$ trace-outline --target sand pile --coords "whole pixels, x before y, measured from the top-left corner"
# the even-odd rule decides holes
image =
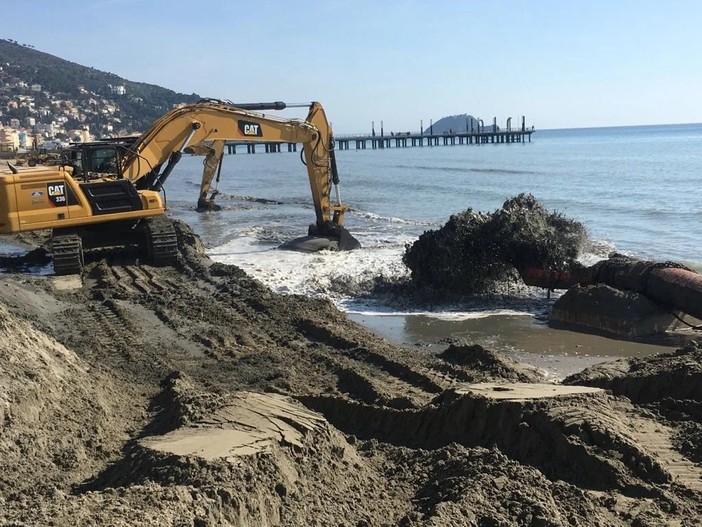
[[[618,395],[623,395],[637,403],[646,403],[669,399],[702,401],[702,349],[699,342],[691,341],[684,347],[672,353],[660,354],[644,358],[630,358],[594,366],[564,380],[568,384],[581,384],[605,388]]]
[[[440,230],[426,232],[406,250],[403,261],[411,271],[413,285],[431,295],[445,296],[449,298],[492,292],[497,285],[509,280],[517,280],[516,271],[532,267],[559,270],[568,269],[576,259],[587,236],[583,225],[557,212],[550,212],[531,195],[521,194],[506,201],[501,208],[489,214],[468,210],[452,216]]]
[[[0,495],[7,500],[26,500],[28,495],[51,495],[64,485],[66,478],[79,480],[88,477],[109,459],[109,451],[124,442],[128,437],[126,431],[115,424],[125,412],[130,412],[120,404],[120,392],[109,377],[82,360],[74,353],[24,319],[12,314],[5,305],[0,305],[0,439],[0,457],[3,461],[3,469],[0,475]],[[4,289],[12,288],[10,284],[4,283]]]
[[[436,369],[441,368],[461,382],[472,383],[499,380],[507,382],[540,382],[540,374],[534,370],[527,368],[508,358],[490,351],[479,345],[463,341],[449,344],[448,348],[436,357],[442,361],[437,361]]]
[[[457,341],[442,352],[396,347],[348,320],[327,301],[275,294],[237,268],[213,263],[203,255],[197,239],[182,223],[179,227],[182,254],[176,267],[158,268],[111,256],[90,261],[82,278],[5,275],[0,281],[0,422],[0,525],[220,526],[453,526],[690,525],[690,519],[702,517],[702,474],[699,455],[700,395],[694,388],[702,363],[698,348],[639,363],[609,366],[610,376],[589,371],[578,382],[611,388],[612,394],[588,387],[540,385],[537,373],[488,350]],[[677,385],[666,396],[665,383]]]

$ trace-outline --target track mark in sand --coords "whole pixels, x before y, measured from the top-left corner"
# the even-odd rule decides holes
[[[131,280],[131,283],[139,292],[147,294],[154,291],[158,292],[162,291],[166,288],[156,280],[153,273],[144,268],[132,266],[127,266],[123,268],[125,272]]]
[[[124,265],[126,266],[110,266],[110,273],[114,282],[110,287],[116,287],[130,295],[135,294],[143,294],[160,293],[170,288],[177,287],[177,285],[169,281],[164,284],[154,271],[147,266]]]
[[[112,289],[118,289],[129,295],[135,294],[144,291],[140,291],[133,286],[133,279],[126,270],[126,266],[110,266],[108,269],[112,279],[107,281],[107,283],[103,285],[103,288]]]
[[[99,304],[89,307],[93,315],[95,330],[94,334],[98,343],[106,349],[112,348],[116,345],[124,350],[136,349],[140,345],[141,341],[136,338],[136,332],[133,328],[131,323],[124,317],[117,306],[111,301],[106,301]]]
[[[628,433],[633,441],[650,453],[652,457],[658,461],[662,468],[670,474],[674,482],[695,491],[702,492],[702,468],[692,462],[672,447],[673,430],[665,425],[650,418],[641,415],[630,409],[623,414],[622,419],[627,426]]]
[[[375,379],[377,383],[387,386],[392,386],[394,391],[388,393],[396,393],[426,401],[445,389],[445,385],[437,383],[434,376],[428,374],[426,368],[417,369],[379,353],[341,335],[328,325],[320,324],[306,319],[297,325],[301,333],[311,341],[321,343],[334,349],[337,361],[343,361],[343,366],[348,370],[363,371],[370,378]]]
[[[436,383],[432,377],[423,372],[418,371],[406,365],[391,359],[369,349],[364,347],[357,347],[349,352],[349,356],[358,361],[378,368],[386,372],[391,376],[424,392],[435,394],[439,393],[445,388],[441,385]]]
[[[148,266],[140,266],[138,268],[147,278],[150,283],[160,291],[164,291],[170,288],[179,288],[182,286],[182,282],[171,279],[164,275],[159,276],[155,268]]]
[[[337,377],[337,389],[366,404],[373,404],[381,400],[390,405],[397,404],[402,400],[402,406],[407,406],[407,402],[411,401],[411,406],[420,407],[427,403],[435,394],[427,392],[399,378],[391,376],[384,372],[370,368],[366,364],[344,355],[331,356],[323,353],[312,354],[315,364],[322,365]]]

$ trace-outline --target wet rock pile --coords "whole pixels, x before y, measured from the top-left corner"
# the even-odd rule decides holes
[[[586,229],[582,224],[557,212],[550,212],[531,194],[521,194],[507,200],[500,209],[488,214],[474,211],[470,209],[455,215],[439,230],[426,232],[411,246],[407,248],[403,260],[410,270],[413,284],[419,289],[439,295],[453,297],[493,292],[497,285],[506,281],[519,279],[515,271],[532,267],[559,270],[568,269],[579,255],[580,250],[587,238]]]

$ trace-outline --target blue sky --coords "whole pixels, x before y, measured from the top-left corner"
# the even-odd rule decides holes
[[[321,100],[337,133],[367,132],[372,121],[383,121],[385,130],[416,130],[446,115],[469,113],[488,122],[526,115],[527,125],[551,128],[702,122],[702,3],[697,0],[663,1],[572,0],[374,1],[236,1],[54,0],[5,3],[0,36],[35,46],[39,50],[132,80],[156,84],[181,92],[241,102],[280,100],[291,102]]]

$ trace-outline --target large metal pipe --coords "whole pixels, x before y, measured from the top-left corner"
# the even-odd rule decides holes
[[[670,267],[655,269],[651,272],[646,285],[646,289],[643,294],[653,300],[676,308],[702,321],[702,275],[686,269]]]
[[[263,103],[232,103],[232,105],[238,108],[246,110],[258,111],[269,110],[282,110],[293,105],[289,105],[281,101],[275,101],[277,102]],[[306,106],[310,106],[307,103]]]
[[[520,270],[520,274],[525,284],[550,289],[567,289],[576,284],[587,285],[601,283],[617,289],[637,292],[657,303],[688,314],[702,320],[702,275],[674,263],[660,263],[636,260],[624,257],[614,257],[589,267],[575,268],[563,272],[540,269],[528,269]]]

